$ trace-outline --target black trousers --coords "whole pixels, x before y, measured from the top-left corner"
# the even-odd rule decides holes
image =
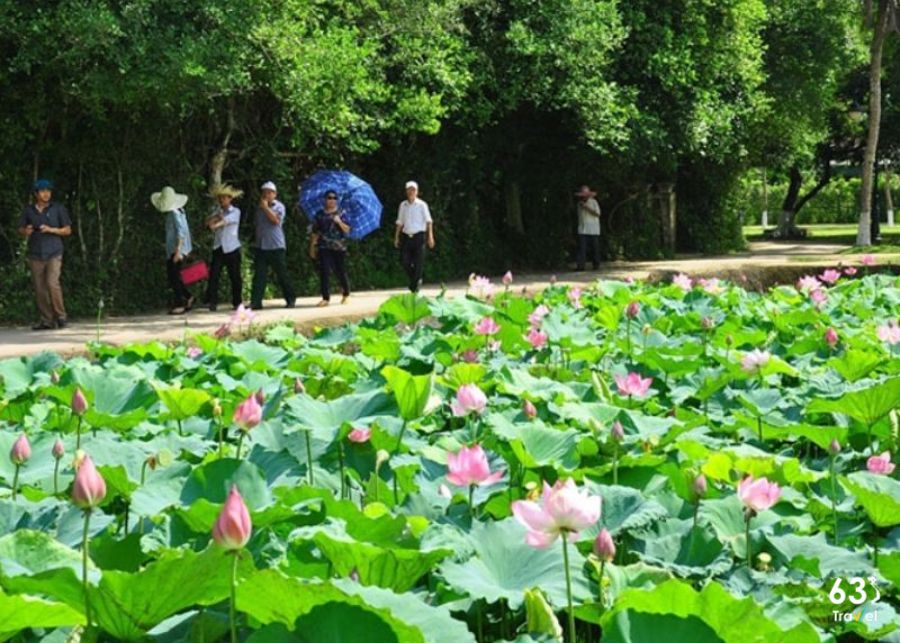
[[[402,233],[400,250],[401,256],[401,264],[408,279],[408,287],[411,292],[417,292],[421,283],[424,269],[425,245],[425,232],[420,232],[410,236]]]
[[[254,251],[254,272],[251,296],[251,305],[254,309],[261,308],[270,265],[274,270],[277,281],[287,305],[292,305],[295,300],[295,294],[288,275],[286,264],[286,249],[264,250],[256,247]]]
[[[181,279],[180,271],[183,266],[183,260],[176,262],[173,254],[168,258],[166,263],[168,283],[172,291],[173,295],[172,303],[174,307],[184,307],[192,295]]]
[[[324,301],[330,301],[330,295],[329,276],[332,271],[337,276],[342,289],[342,294],[347,297],[350,293],[350,288],[346,268],[346,251],[318,248],[318,254],[321,296]]]
[[[241,249],[239,248],[229,253],[224,253],[220,247],[213,251],[208,288],[206,296],[208,305],[214,306],[218,304],[218,295],[219,281],[223,266],[226,267],[231,286],[231,296],[232,306],[236,308],[242,303]]]
[[[577,266],[579,270],[584,270],[588,245],[591,247],[591,257],[594,271],[598,269],[600,264],[600,258],[599,235],[592,235],[578,234],[578,243]]]

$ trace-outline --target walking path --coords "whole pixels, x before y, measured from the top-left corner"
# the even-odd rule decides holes
[[[858,263],[858,256],[838,254],[847,246],[818,243],[785,243],[753,242],[749,252],[715,257],[683,257],[675,260],[636,262],[613,262],[594,272],[561,272],[556,275],[558,283],[587,284],[598,278],[627,278],[643,279],[683,272],[693,275],[737,277],[741,271],[773,266],[798,267],[807,264],[811,267],[833,265],[841,262],[848,264]],[[161,314],[108,318],[102,322],[101,337],[105,343],[119,344],[152,341],[180,341],[186,333],[211,333],[228,320],[232,312],[212,312],[196,309],[185,316],[177,317]],[[318,297],[298,298],[295,309],[284,309],[282,300],[269,300],[264,303],[264,310],[256,312],[255,322],[264,324],[289,320],[302,329],[355,321],[375,313],[384,300],[405,290],[389,289],[354,293],[347,304],[341,305],[336,297],[330,307],[316,308]],[[49,350],[65,355],[83,353],[85,344],[97,338],[97,326],[89,320],[76,320],[65,330],[35,332],[26,327],[0,328],[0,358],[30,355]],[[548,285],[551,277],[548,273],[515,275],[515,288],[527,287],[532,293]],[[447,285],[447,296],[464,296],[467,286],[465,281]],[[421,292],[428,297],[439,294],[439,287],[426,285]],[[880,254],[879,261],[886,264],[888,257]]]

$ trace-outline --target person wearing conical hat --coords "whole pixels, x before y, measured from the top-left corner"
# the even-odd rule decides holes
[[[241,211],[231,203],[242,195],[242,191],[228,184],[213,186],[209,194],[217,200],[218,205],[207,219],[206,224],[214,232],[213,251],[206,299],[210,311],[217,310],[219,280],[223,267],[227,268],[231,289],[231,303],[235,310],[242,302],[241,245],[238,235],[241,215]]]
[[[155,209],[165,215],[167,279],[173,294],[172,306],[168,314],[184,314],[192,308],[195,299],[182,280],[180,272],[186,259],[192,250],[192,241],[184,207],[188,199],[186,195],[177,193],[171,186],[165,186],[158,192],[152,194],[150,200]]]
[[[598,270],[600,262],[600,256],[599,241],[601,232],[600,227],[600,221],[601,211],[599,205],[595,199],[596,193],[590,189],[587,185],[583,185],[575,195],[578,199],[577,211],[578,217],[578,241],[577,270],[581,271],[585,269],[586,256],[588,247],[590,245],[593,269]]]

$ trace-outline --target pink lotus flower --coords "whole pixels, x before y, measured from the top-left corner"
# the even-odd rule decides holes
[[[548,336],[545,332],[541,331],[534,327],[533,326],[525,337],[534,350],[538,350],[545,346],[548,341]]]
[[[852,276],[856,275],[858,271],[856,267],[850,266],[849,266],[844,269],[844,274],[848,276]]]
[[[32,455],[30,444],[26,435],[22,432],[13,445],[10,452],[10,459],[13,464],[17,466],[20,466],[26,462]]]
[[[187,349],[186,354],[190,359],[195,359],[203,355],[203,350],[196,346],[192,346]]]
[[[632,301],[625,307],[625,314],[629,319],[633,319],[639,315],[640,309],[640,304],[636,301]]]
[[[231,316],[231,323],[241,326],[245,323],[249,323],[255,318],[255,314],[251,308],[245,307],[243,303],[241,303]]]
[[[687,275],[683,273],[678,273],[672,280],[673,284],[681,289],[685,292],[690,292],[693,288],[693,282],[691,278]]]
[[[489,278],[483,276],[479,276],[472,273],[469,278],[469,292],[475,297],[481,299],[489,299],[494,295],[495,287],[491,282]]]
[[[747,374],[754,375],[758,373],[769,363],[771,356],[767,351],[762,351],[758,349],[754,349],[754,350],[744,355],[741,361],[741,367]]]
[[[235,409],[233,416],[233,423],[241,430],[248,431],[258,425],[262,419],[262,408],[259,403],[256,394],[252,394]]]
[[[58,438],[54,444],[52,448],[52,455],[56,460],[60,460],[65,454],[65,449],[63,444]]]
[[[531,401],[526,399],[523,403],[522,411],[526,418],[530,420],[534,419],[537,415],[537,409]]]
[[[457,417],[461,417],[473,412],[480,415],[486,407],[487,403],[487,399],[483,391],[475,384],[466,384],[459,387],[456,397],[451,403],[451,410],[453,415]]]
[[[71,402],[71,407],[73,414],[80,416],[85,413],[89,406],[86,398],[80,388],[75,388]]]
[[[75,505],[83,509],[90,509],[97,506],[105,497],[107,491],[105,481],[96,469],[89,455],[85,455],[77,468],[72,489],[72,498]]]
[[[611,535],[608,530],[604,527],[600,531],[594,542],[593,548],[594,552],[601,561],[610,562],[614,559],[616,552],[616,548]]]
[[[479,359],[478,352],[473,349],[469,349],[461,353],[459,357],[461,361],[468,363],[477,363]]]
[[[824,283],[831,285],[835,284],[841,277],[841,271],[834,269],[826,269],[818,278]]]
[[[481,486],[493,484],[502,478],[504,471],[499,471],[491,473],[487,457],[481,446],[477,444],[470,447],[463,446],[458,453],[447,453],[447,460],[449,472],[446,477],[449,482],[455,485],[465,487],[472,485]]]
[[[615,375],[614,377],[619,393],[624,396],[633,397],[644,397],[648,392],[652,383],[652,378],[641,378],[640,374],[635,372],[631,372],[626,375]]]
[[[514,516],[528,530],[524,541],[531,546],[542,549],[548,547],[560,536],[567,538],[569,542],[575,542],[581,530],[591,527],[599,520],[601,512],[601,497],[588,494],[587,490],[579,491],[574,482],[570,479],[558,482],[551,488],[545,481],[540,504],[534,501],[520,500],[512,503],[511,508]]]
[[[550,310],[546,305],[541,304],[529,315],[528,320],[532,327],[539,327],[543,320],[546,315],[549,314]]]
[[[372,429],[364,427],[357,427],[350,431],[347,437],[352,442],[360,444],[370,441]]]
[[[502,282],[504,286],[508,286],[512,284],[513,282],[513,274],[508,270],[502,277]]]
[[[891,461],[891,455],[889,451],[885,451],[877,456],[873,456],[869,457],[866,464],[867,470],[871,473],[881,475],[889,475],[893,473],[895,469],[895,465]]]
[[[232,485],[231,489],[222,509],[212,529],[212,538],[216,544],[228,550],[237,550],[243,548],[250,538],[252,531],[252,525],[249,513],[236,485]]]
[[[767,478],[763,477],[755,480],[750,476],[746,476],[738,485],[738,496],[745,506],[756,512],[760,512],[768,509],[778,502],[781,494],[781,489],[777,483],[769,482]]]
[[[703,497],[707,494],[708,488],[708,483],[706,477],[701,472],[694,480],[692,484],[692,489],[694,493],[697,497]]]
[[[217,339],[222,339],[230,335],[231,331],[230,324],[226,323],[227,324],[223,324],[215,331],[213,336]]]
[[[717,295],[722,293],[725,289],[718,278],[711,278],[707,279],[701,278],[699,281],[700,285],[705,292],[711,295]]]
[[[477,322],[474,328],[475,335],[490,336],[494,335],[500,331],[500,327],[492,317],[486,316]]]
[[[824,339],[827,345],[832,349],[836,347],[839,342],[839,337],[837,331],[833,327],[829,327],[825,332]]]
[[[840,453],[841,449],[840,442],[834,437],[829,444],[828,450],[831,455],[834,456]]]
[[[613,441],[620,443],[624,440],[625,436],[624,429],[621,423],[617,420],[612,424],[610,436]]]
[[[900,343],[900,326],[896,321],[892,321],[887,324],[877,327],[877,337],[882,341],[892,345]]]
[[[870,267],[876,265],[876,259],[874,255],[870,254],[865,254],[860,257],[861,264]]]
[[[567,292],[567,297],[572,306],[576,309],[580,309],[582,306],[581,298],[582,294],[581,288],[577,287],[571,287]]]
[[[821,285],[819,281],[815,276],[805,275],[799,279],[796,286],[798,291],[811,291],[819,289]]]
[[[809,295],[811,300],[819,307],[827,301],[827,292],[823,289],[819,288],[811,291]]]

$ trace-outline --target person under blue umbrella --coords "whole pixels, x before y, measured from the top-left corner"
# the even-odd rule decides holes
[[[338,279],[342,289],[342,304],[347,302],[350,295],[350,289],[346,266],[347,244],[351,229],[344,212],[339,206],[338,193],[334,190],[327,190],[324,195],[324,204],[316,213],[312,223],[312,231],[309,250],[310,257],[318,262],[320,281],[321,301],[317,304],[319,308],[330,304],[330,273],[334,272]]]

